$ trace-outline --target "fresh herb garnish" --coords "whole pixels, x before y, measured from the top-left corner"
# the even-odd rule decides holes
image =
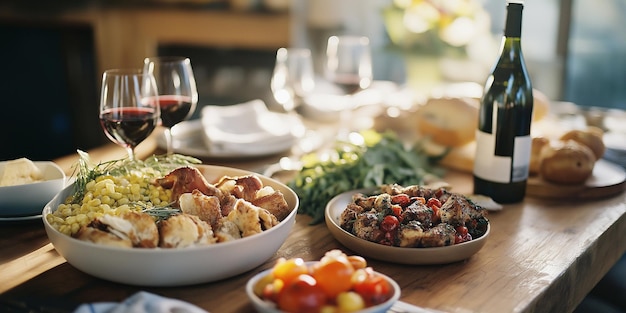
[[[92,162],[88,153],[77,149],[79,156],[78,164],[74,168],[73,176],[75,176],[74,191],[72,198],[72,203],[79,203],[83,197],[88,183],[103,175],[122,176],[135,171],[140,171],[149,178],[156,178],[166,174],[176,168],[183,166],[203,163],[195,158],[178,154],[164,155],[154,155],[143,160],[124,158],[95,164]]]
[[[172,207],[170,203],[166,206],[153,206],[155,207],[148,206],[142,203],[137,203],[138,206],[142,207],[142,212],[146,213],[156,218],[158,221],[166,219],[173,215],[181,214],[179,213],[183,212],[180,209]]]
[[[372,130],[360,132],[364,139],[365,144],[355,144],[339,141],[332,152],[325,154],[323,159],[317,154],[308,155],[303,157],[304,166],[288,184],[300,197],[299,213],[310,215],[313,219],[310,224],[316,224],[324,220],[324,210],[327,203],[335,196],[343,192],[363,188],[378,187],[384,184],[394,184],[407,185],[424,184],[429,178],[440,178],[443,174],[443,169],[435,165],[435,159],[427,154],[419,142],[409,147],[393,132],[389,131],[381,133]]]

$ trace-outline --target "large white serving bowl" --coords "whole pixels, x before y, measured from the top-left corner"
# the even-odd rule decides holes
[[[273,302],[264,300],[254,293],[254,287],[260,280],[269,274],[273,269],[270,268],[254,275],[246,284],[245,290],[248,297],[257,312],[262,313],[286,313],[286,312],[279,310]],[[393,295],[386,301],[377,305],[365,308],[361,310],[352,313],[383,313],[388,312],[391,307],[398,301],[401,295],[401,289],[395,280],[379,272],[374,272],[389,282],[393,289]],[[310,261],[305,263],[309,266],[311,266],[319,261]]]
[[[66,176],[64,172],[56,163],[49,161],[32,161],[41,172],[43,176],[43,180],[39,182],[10,186],[6,186],[0,187],[0,216],[4,218],[7,217],[23,217],[36,215],[40,215],[44,206],[58,193],[65,187],[66,180]],[[0,163],[0,175],[4,172],[7,160]]]
[[[389,246],[369,241],[358,237],[341,228],[339,222],[341,213],[345,210],[353,195],[358,192],[368,192],[364,189],[345,192],[336,196],[330,200],[325,209],[325,221],[328,228],[332,235],[341,243],[348,248],[361,255],[384,261],[402,264],[418,265],[439,264],[446,264],[461,261],[469,258],[476,253],[483,247],[490,232],[491,225],[488,224],[486,233],[481,237],[462,243],[449,246],[424,248],[402,247]]]
[[[216,281],[240,274],[259,266],[273,256],[285,241],[295,222],[299,200],[295,192],[280,182],[257,174],[264,184],[282,192],[291,210],[290,214],[276,226],[259,234],[227,242],[204,246],[176,249],[156,248],[152,249],[136,248],[129,249],[105,246],[79,240],[61,233],[52,227],[44,217],[55,210],[74,189],[74,184],[67,187],[45,206],[43,213],[43,221],[48,237],[57,251],[74,267],[88,274],[111,281],[140,286],[181,286]],[[223,176],[242,176],[254,173],[238,169],[217,166],[197,165],[209,182],[213,182]]]

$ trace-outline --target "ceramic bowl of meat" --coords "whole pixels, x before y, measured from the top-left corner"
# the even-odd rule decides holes
[[[281,192],[288,207],[285,217],[281,219],[272,227],[255,234],[227,241],[208,244],[199,244],[178,248],[164,248],[159,246],[151,248],[121,247],[99,244],[79,239],[61,232],[53,226],[52,213],[74,192],[75,184],[68,186],[46,205],[43,214],[43,222],[48,236],[55,249],[75,268],[93,276],[115,282],[133,285],[162,287],[190,285],[211,282],[234,276],[253,269],[270,259],[284,243],[295,222],[299,200],[294,191],[278,181],[244,170],[220,166],[198,165],[196,167],[210,184],[224,177],[239,177],[253,175],[257,176],[265,187],[270,187],[275,191]]]
[[[0,217],[3,219],[24,219],[40,215],[45,205],[58,193],[64,188],[66,181],[66,177],[63,171],[56,163],[49,161],[30,161],[24,160],[27,166],[17,164],[20,168],[15,170],[22,174],[28,170],[28,165],[35,166],[33,170],[37,172],[37,176],[35,180],[23,180],[19,183],[0,187]],[[0,162],[0,177],[4,177],[5,172],[10,171],[9,167],[16,163],[9,161]]]
[[[325,209],[325,221],[329,230],[336,240],[351,250],[364,256],[379,260],[402,264],[418,265],[441,264],[451,263],[466,260],[478,252],[485,244],[490,232],[490,224],[488,223],[484,232],[481,236],[465,242],[439,247],[402,247],[383,244],[358,237],[341,227],[341,215],[352,200],[353,195],[360,193],[371,195],[376,195],[375,191],[362,189],[341,193],[330,200]]]

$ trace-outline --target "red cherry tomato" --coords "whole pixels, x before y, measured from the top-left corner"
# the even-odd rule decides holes
[[[289,259],[279,259],[274,267],[273,266],[272,274],[275,279],[281,279],[285,284],[289,284],[295,278],[302,274],[307,274],[309,269],[302,258],[291,258]]]
[[[284,286],[278,296],[277,303],[279,309],[286,312],[311,313],[320,311],[321,307],[325,305],[327,301],[327,297],[323,290],[318,286],[315,278],[307,274],[302,274],[293,279],[291,283]]]
[[[438,199],[434,198],[429,198],[426,204],[433,212],[432,216],[432,220],[434,224],[438,223],[440,220],[440,213],[441,203]]]
[[[397,204],[401,206],[401,207],[405,207],[409,205],[410,203],[410,198],[408,195],[404,194],[402,194],[392,195],[391,200],[392,204]]]
[[[380,225],[380,228],[382,231],[387,233],[395,231],[398,227],[399,225],[399,221],[397,217],[393,215],[386,215]]]
[[[400,205],[394,204],[396,205],[392,205],[391,208],[393,215],[399,218],[400,218],[401,215],[403,210],[402,211],[402,207]]]
[[[470,233],[469,235],[468,228],[464,226],[458,226],[454,229],[456,230],[455,239],[455,244],[473,240],[472,239],[472,237]]]
[[[316,280],[318,285],[326,294],[328,298],[335,299],[339,293],[349,291],[351,287],[351,278],[354,271],[354,267],[347,258],[337,258],[324,263],[320,263],[313,268],[312,275]]]
[[[356,270],[367,267],[367,263],[366,259],[360,256],[356,255],[351,255],[347,257],[348,261],[352,264],[353,268]]]
[[[411,203],[418,202],[420,202],[422,204],[426,204],[426,201],[424,197],[412,197],[411,199]]]
[[[366,269],[357,270],[353,277],[353,290],[361,295],[367,306],[371,306],[379,304],[386,301],[391,297],[392,287],[387,280],[373,272],[372,268],[364,268]]]
[[[429,198],[426,204],[429,208],[433,208],[431,207],[436,206],[437,208],[441,208],[441,202],[436,198]]]

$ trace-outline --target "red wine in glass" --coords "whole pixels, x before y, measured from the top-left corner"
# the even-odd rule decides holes
[[[102,111],[100,115],[100,122],[108,138],[117,144],[123,146],[133,148],[135,147],[150,135],[155,128],[158,122],[158,115],[155,114],[155,109],[147,107],[122,107],[120,108],[112,108]]]
[[[358,75],[354,74],[335,74],[332,83],[340,88],[346,94],[350,95],[354,94],[359,91],[362,90],[361,85],[361,79]]]
[[[154,75],[159,95],[159,101],[162,113],[161,122],[164,127],[164,131],[168,155],[173,153],[173,140],[171,130],[172,127],[190,116],[195,109],[198,99],[197,89],[190,59],[186,57],[174,56],[158,56],[145,58],[144,63],[143,72]]]
[[[161,110],[161,118],[162,126],[169,128],[173,126],[186,119],[190,115],[192,107],[192,99],[190,96],[176,95],[160,95],[158,98],[158,104]]]

